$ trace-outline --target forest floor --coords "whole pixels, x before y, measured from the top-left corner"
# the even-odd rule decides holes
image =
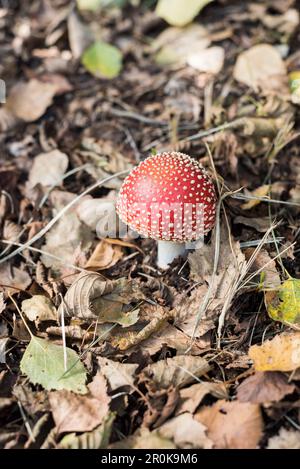
[[[0,77],[6,84],[7,102],[0,105],[0,417],[0,448],[300,448],[300,246],[299,242],[300,182],[299,138],[300,134],[300,50],[299,2],[284,0],[252,2],[221,0],[210,2],[186,28],[174,29],[155,13],[155,1],[96,11],[86,11],[66,0],[22,1],[0,2]],[[152,153],[173,150],[189,154],[203,164],[214,179],[220,198],[220,218],[201,250],[190,251],[186,259],[177,258],[165,272],[156,267],[157,243],[152,239],[104,237],[98,222],[114,218],[114,203],[124,175],[95,184],[119,172],[127,171]],[[84,52],[95,39],[114,45],[95,65]]]

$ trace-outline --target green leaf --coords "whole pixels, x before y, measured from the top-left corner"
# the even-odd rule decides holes
[[[87,393],[87,389],[85,385],[86,377],[86,371],[76,352],[69,348],[66,348],[67,366],[67,371],[65,371],[64,362],[64,348],[60,346],[43,339],[33,336],[22,358],[20,365],[21,371],[26,374],[33,384],[40,384],[47,390],[57,390],[66,389],[79,394],[83,394]]]
[[[109,44],[102,41],[97,41],[87,49],[85,51],[82,57],[82,62],[86,69],[92,74],[97,77],[112,78],[118,76],[121,70],[122,66],[122,55],[120,51],[115,47]]]
[[[267,307],[268,312],[271,318],[282,323],[292,325],[296,324],[300,325],[300,279],[290,278],[284,282],[283,282],[279,290],[275,292],[266,292],[265,296]]]
[[[192,21],[205,6],[213,0],[159,0],[156,9],[156,14],[160,17],[167,21],[170,25],[177,26],[184,26]]]
[[[115,417],[114,414],[110,414],[104,423],[99,426],[94,430],[90,432],[86,432],[76,437],[76,433],[71,433],[67,435],[63,438],[59,444],[59,448],[64,449],[104,449],[108,446],[111,433],[112,429],[112,425]]]

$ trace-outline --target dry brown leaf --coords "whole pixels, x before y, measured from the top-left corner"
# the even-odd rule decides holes
[[[234,68],[233,75],[236,80],[245,84],[257,90],[260,86],[264,91],[267,87],[269,89],[274,78],[278,78],[282,86],[286,84],[286,68],[282,59],[276,48],[268,44],[258,44],[243,52],[238,57]]]
[[[254,362],[254,367],[256,371],[292,371],[300,367],[300,332],[296,332],[291,334],[281,334],[277,335],[271,340],[266,341],[261,345],[253,345],[249,350],[249,356]]]
[[[108,382],[112,391],[121,387],[126,386],[133,388],[135,379],[136,379],[135,373],[138,366],[137,364],[125,363],[121,363],[102,357],[98,357],[98,363],[100,367],[100,372],[104,375]],[[133,391],[133,389],[130,390]]]
[[[143,351],[145,351],[152,355],[156,354],[165,345],[176,350],[178,355],[184,354],[189,348],[191,346],[190,353],[192,355],[197,355],[201,353],[201,348],[197,344],[197,342],[191,345],[191,338],[185,334],[175,327],[165,321],[164,324],[160,324],[160,329],[142,342]]]
[[[259,271],[258,278],[258,282],[262,282],[263,288],[270,289],[277,289],[281,284],[281,279],[276,267],[276,261],[272,259],[267,251],[262,248],[255,256],[254,262],[251,267],[251,272]],[[248,261],[255,250],[252,247],[245,250],[245,255]]]
[[[80,432],[91,431],[103,422],[104,418],[108,415],[110,398],[107,394],[106,383],[104,377],[98,374],[88,386],[90,393],[87,395],[78,395],[66,390],[60,391],[50,392],[49,397],[53,418],[56,425],[56,429],[58,433],[71,432]]]
[[[141,254],[145,255],[144,251],[138,246],[135,244],[134,243],[118,239],[114,239],[108,238],[104,240],[110,244],[119,246],[132,248],[139,251]]]
[[[284,428],[281,428],[278,435],[271,437],[268,441],[267,449],[300,449],[300,431],[292,430],[288,430]]]
[[[14,294],[20,290],[25,290],[31,284],[32,280],[25,268],[23,264],[18,268],[17,267],[13,267],[7,262],[0,265],[0,291],[8,292]]]
[[[60,185],[62,182],[62,178],[67,169],[68,165],[68,156],[64,153],[56,149],[49,152],[41,153],[34,158],[33,164],[29,174],[29,183],[32,188],[37,184],[41,184],[43,186],[51,186]]]
[[[109,236],[116,237],[117,216],[115,208],[114,191],[111,191],[108,196],[100,199],[86,199],[80,202],[77,208],[77,214],[80,220],[83,222],[94,231],[96,231],[98,236],[103,238]]]
[[[39,321],[57,320],[57,314],[56,309],[50,299],[43,295],[33,295],[32,298],[22,301],[22,311],[27,317],[30,321]]]
[[[193,385],[186,388],[180,390],[180,394],[181,402],[178,407],[176,411],[177,414],[185,412],[189,412],[193,414],[204,398],[208,393],[219,399],[226,399],[228,396],[225,386],[222,384],[210,382],[203,382],[201,383],[197,383]]]
[[[174,324],[186,334],[191,337],[193,336],[197,338],[201,337],[209,331],[214,328],[215,320],[218,316],[222,302],[214,300],[210,303],[209,307],[203,316],[194,334],[197,315],[201,304],[202,303],[207,292],[207,285],[202,285],[194,289],[189,297],[185,297],[173,311],[175,320]]]
[[[165,423],[157,429],[158,433],[165,438],[172,439],[178,448],[191,449],[212,449],[213,443],[207,435],[207,428],[193,417],[190,413],[184,413],[173,418]]]
[[[263,422],[259,406],[255,404],[243,403],[235,401],[232,402],[221,400],[211,406],[202,408],[194,417],[208,428],[207,435],[213,442],[215,448],[222,449],[256,449],[263,432]]]
[[[208,363],[204,358],[198,356],[180,355],[172,358],[168,358],[149,365],[144,370],[145,376],[153,381],[161,387],[166,388],[171,385],[175,386],[182,387],[196,380],[196,379],[209,371],[210,367]]]
[[[287,395],[293,393],[295,389],[294,385],[288,383],[286,376],[278,372],[257,372],[244,380],[237,388],[237,399],[241,402],[248,402],[260,404],[271,402],[277,402]]]
[[[172,449],[176,449],[175,444],[170,440],[162,436],[156,431],[151,432],[146,428],[139,428],[134,434],[122,440],[117,442],[110,445],[109,448],[114,449]]]
[[[77,265],[82,267],[86,261],[86,254],[90,248],[94,237],[90,229],[81,223],[74,212],[70,211],[63,215],[52,229],[46,234],[46,242],[42,247],[43,253],[41,257],[43,264],[57,272],[65,271],[63,269],[70,269],[66,272],[73,272],[72,265]],[[47,255],[47,253],[56,256],[57,260]]]
[[[65,316],[72,316],[86,320],[97,319],[99,324],[107,322],[117,323],[125,327],[133,325],[138,319],[138,309],[132,308],[128,313],[126,308],[131,301],[134,300],[135,294],[133,291],[133,286],[131,282],[123,278],[114,281],[108,280],[103,280],[102,276],[96,273],[81,273],[72,284],[64,297],[64,302],[60,305],[59,312],[63,307]]]
[[[114,246],[102,239],[97,245],[94,250],[87,262],[85,266],[86,269],[98,270],[102,270],[107,269],[115,265],[123,256],[123,251],[121,247],[116,245]]]
[[[234,224],[242,224],[246,226],[248,226],[255,229],[255,230],[259,232],[264,233],[270,228],[270,218],[268,217],[251,218],[242,216],[238,216],[233,219]]]
[[[28,83],[19,83],[12,88],[8,97],[6,107],[14,116],[27,122],[31,122],[40,118],[51,104],[57,91],[57,85],[52,83],[46,83],[32,78]]]

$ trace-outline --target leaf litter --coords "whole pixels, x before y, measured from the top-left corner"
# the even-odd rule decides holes
[[[299,166],[297,145],[299,133],[299,55],[297,51],[299,20],[296,1],[276,2],[270,10],[268,1],[247,3],[189,0],[189,8],[176,0],[151,2],[125,2],[112,9],[99,2],[57,2],[56,8],[35,1],[21,9],[7,3],[0,11],[5,33],[0,75],[7,85],[6,103],[1,104],[0,207],[1,251],[0,257],[1,423],[1,448],[190,448],[297,448],[299,439],[299,254]],[[201,247],[178,259],[163,273],[156,268],[156,242],[138,237],[116,224],[115,200],[123,179],[131,168],[155,151],[178,150],[196,157],[210,172],[222,198],[217,226]],[[31,424],[13,418],[19,411],[19,401]]]

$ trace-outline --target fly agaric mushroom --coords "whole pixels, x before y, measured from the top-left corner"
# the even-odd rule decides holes
[[[198,240],[211,230],[215,224],[216,202],[216,193],[212,182],[203,166],[188,155],[177,152],[166,152],[148,157],[132,170],[123,183],[119,193],[116,209],[121,220],[141,235],[158,240],[158,253],[157,266],[166,269],[173,259],[185,252],[185,243]]]

